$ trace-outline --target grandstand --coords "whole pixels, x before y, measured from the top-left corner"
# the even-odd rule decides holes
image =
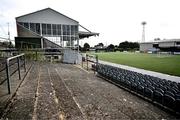
[[[35,12],[24,15],[17,17],[16,16],[17,33],[18,37],[15,37],[15,47],[18,49],[48,49],[52,49],[50,48],[57,49],[61,49],[63,54],[63,61],[67,63],[80,63],[81,56],[79,53],[79,40],[85,38],[87,38],[91,36],[97,36],[100,34],[92,32],[86,28],[79,24],[79,22],[54,10],[50,8],[46,8]],[[86,31],[79,31],[80,27]],[[71,49],[75,50],[76,49],[77,51],[72,52]],[[69,50],[64,50],[67,49]]]
[[[161,51],[168,52],[172,52],[172,53],[176,52],[180,52],[180,39],[166,39],[162,40],[159,40],[151,42],[146,42],[140,43],[140,51],[145,52],[151,51],[152,52],[156,52],[160,50]]]
[[[24,15],[17,17],[16,16],[17,32],[18,36],[16,37],[15,38],[15,44],[16,48],[65,48],[63,47],[75,48],[75,46],[79,47],[79,39],[87,38],[87,37],[100,35],[97,33],[92,32],[86,28],[79,24],[79,22],[56,11],[50,8],[46,8],[35,12]],[[87,31],[80,32],[82,31],[79,31],[79,27],[80,27]]]

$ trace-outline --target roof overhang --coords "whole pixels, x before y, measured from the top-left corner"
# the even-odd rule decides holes
[[[79,38],[79,39],[88,38],[92,36],[99,36],[99,33],[91,32],[80,31],[78,32]]]

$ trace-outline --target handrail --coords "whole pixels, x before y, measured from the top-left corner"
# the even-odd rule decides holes
[[[93,69],[95,74],[96,70],[97,72],[97,67],[96,69],[98,62],[98,55],[90,55],[86,54],[87,67],[87,71],[89,69],[88,65],[89,67],[88,62],[90,62],[94,63],[94,69]],[[83,61],[82,63],[82,68],[83,66]],[[92,58],[92,59],[91,60],[91,58]],[[92,60],[93,59],[95,60]]]
[[[7,79],[8,91],[9,95],[11,93],[10,86],[10,78],[18,69],[19,79],[20,80],[21,79],[20,68],[21,67],[20,62],[20,57],[24,57],[23,61],[24,60],[23,66],[24,64],[24,70],[26,71],[25,59],[25,55],[23,52],[22,54],[11,57],[6,59],[6,73],[7,77],[6,81]],[[9,64],[11,60],[14,60],[12,59],[17,59],[18,68],[11,74],[10,73],[10,66],[12,65]]]

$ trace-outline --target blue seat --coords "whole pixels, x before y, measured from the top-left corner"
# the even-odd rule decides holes
[[[131,90],[135,92],[137,92],[137,83],[133,82],[131,82]]]
[[[124,82],[124,86],[129,89],[131,89],[131,82],[127,80]]]
[[[161,91],[155,90],[154,89],[153,96],[153,101],[155,101],[161,104],[164,102],[162,101],[163,99],[163,93],[159,92]]]
[[[170,96],[175,97],[175,95],[170,91],[165,91],[165,95],[166,94]]]
[[[163,94],[164,94],[164,90],[163,90],[160,88],[156,88],[156,90],[162,93]]]
[[[176,93],[175,95],[176,99],[180,99],[180,93]]]
[[[138,93],[144,96],[144,85],[143,87],[140,83],[138,86],[137,84],[137,93]]]
[[[180,99],[176,99],[175,102],[175,111],[180,113]]]
[[[174,109],[175,107],[175,98],[169,95],[165,94],[163,97],[163,105],[169,108]]]
[[[153,99],[153,90],[147,87],[145,87],[144,90],[144,96],[150,99]]]

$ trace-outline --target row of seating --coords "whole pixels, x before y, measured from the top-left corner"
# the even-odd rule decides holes
[[[97,70],[98,74],[104,77],[121,86],[126,88],[131,91],[132,91],[137,94],[148,99],[149,100],[155,103],[157,103],[163,106],[176,112],[180,113],[180,83],[179,83],[164,79],[162,79],[148,75],[143,74],[132,71],[126,70],[124,69],[111,66],[102,64],[98,64],[97,66]]]

